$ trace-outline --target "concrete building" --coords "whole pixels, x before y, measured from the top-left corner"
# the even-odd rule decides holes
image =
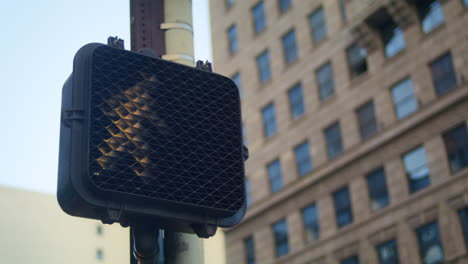
[[[123,263],[128,264],[130,260],[129,229],[121,227],[117,224],[111,225],[103,225],[99,221],[69,216],[61,210],[54,195],[0,186],[0,209],[1,213],[0,224],[1,237],[0,242],[0,263],[8,263],[27,264],[31,263],[42,264],[67,263],[74,264],[91,263],[101,264],[109,263],[116,264]],[[225,253],[224,234],[220,232],[215,236],[209,239],[204,240],[204,264],[226,264]]]
[[[215,72],[234,78],[241,90],[245,138],[251,154],[246,167],[250,206],[242,224],[226,231],[227,263],[265,264],[276,263],[344,263],[468,263],[468,137],[467,133],[468,117],[468,1],[464,0],[267,0],[210,1]]]
[[[0,226],[1,233],[0,244],[0,263],[16,263],[20,264],[35,263],[39,264],[68,263],[72,264],[97,263],[128,264],[130,259],[129,252],[129,240],[128,229],[124,229],[117,225],[104,225],[97,221],[69,216],[63,212],[56,201],[56,197],[52,195],[5,187],[0,187],[0,207],[1,211]]]

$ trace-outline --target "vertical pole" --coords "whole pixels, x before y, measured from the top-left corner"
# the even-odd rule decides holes
[[[166,51],[162,58],[168,60],[194,67],[194,45],[192,21],[192,0],[164,0],[164,23],[161,24],[161,29],[165,30],[165,45]],[[203,241],[195,235],[191,234],[169,232],[165,231],[165,264],[201,264],[204,262],[203,251]]]
[[[164,23],[161,24],[161,29],[165,30],[165,43],[166,53],[162,57],[163,59],[172,61],[194,67],[194,43],[192,21],[192,0],[164,0]]]
[[[195,66],[194,59],[194,45],[192,21],[192,0],[130,0],[132,50],[137,51],[143,48],[150,48],[159,56],[163,59],[179,63],[190,66]],[[165,264],[201,264],[204,262],[203,249],[203,241],[195,235],[165,231],[164,234],[164,252]]]

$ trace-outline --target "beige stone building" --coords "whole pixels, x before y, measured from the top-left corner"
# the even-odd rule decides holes
[[[97,221],[69,216],[62,211],[54,195],[34,192],[6,187],[0,187],[0,207],[1,211],[0,226],[1,233],[0,240],[0,263],[10,263],[27,264],[31,263],[42,264],[67,263],[71,264],[96,263],[128,264],[130,260],[129,253],[129,241],[128,230],[116,225],[104,225]]]
[[[58,204],[54,195],[0,186],[0,209],[1,213],[0,222],[0,263],[28,264],[32,263],[39,264],[83,264],[130,263],[129,228],[121,228],[119,224],[110,225],[103,225],[99,221],[69,216],[63,212]],[[225,249],[223,232],[218,232],[214,237],[204,240],[204,264],[225,264]]]
[[[468,0],[219,0],[210,2],[215,71],[233,78],[241,89],[245,139],[251,155],[246,165],[250,204],[246,217],[240,225],[226,231],[227,264],[261,264],[284,263],[305,264],[400,263],[468,263],[468,81]]]

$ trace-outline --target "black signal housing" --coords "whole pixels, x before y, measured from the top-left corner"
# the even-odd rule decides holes
[[[70,215],[101,220],[105,223],[118,222],[126,227],[136,218],[153,219],[160,227],[180,232],[195,232],[200,236],[208,236],[214,233],[201,235],[200,227],[230,227],[240,222],[246,211],[244,176],[245,149],[242,144],[241,110],[238,90],[233,81],[227,77],[175,63],[96,43],[91,43],[81,48],[74,57],[73,72],[63,86],[57,198],[62,209]]]

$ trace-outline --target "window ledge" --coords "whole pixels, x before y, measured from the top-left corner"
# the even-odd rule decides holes
[[[422,27],[420,27],[420,31],[422,35],[420,41],[421,42],[425,41],[427,38],[431,38],[432,36],[445,29],[446,27],[446,23],[444,20],[444,22],[437,26],[429,32],[425,33],[422,29]]]
[[[384,53],[385,62],[384,60],[383,65],[387,65],[392,64],[396,61],[403,57],[406,57],[407,49],[406,47],[391,57],[386,57]]]
[[[294,61],[292,61],[288,63],[288,61],[287,63],[283,57],[283,73],[289,71],[289,69],[293,68],[298,64],[300,64],[300,57],[298,54]]]
[[[304,113],[300,116],[296,118],[297,119],[291,118],[291,120],[289,126],[291,128],[298,126],[305,118],[305,117],[307,114],[307,109],[305,109]]]
[[[370,79],[370,77],[369,68],[366,72],[360,75],[353,77],[351,75],[350,79],[351,78],[349,86],[351,89],[356,86],[361,86],[362,83],[365,82]]]
[[[319,93],[319,100],[320,100],[319,105],[319,111],[326,107],[328,106],[326,105],[332,104],[335,100],[336,102],[337,98],[336,91],[331,95],[329,96],[324,99],[320,99],[320,95]]]

